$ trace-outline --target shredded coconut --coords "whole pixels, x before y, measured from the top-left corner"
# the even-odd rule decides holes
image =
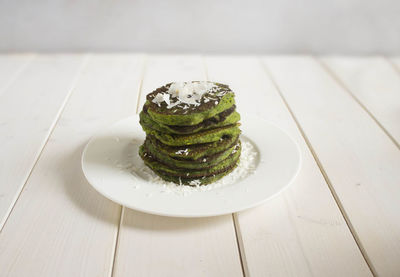
[[[182,88],[184,85],[184,83],[182,82],[175,82],[171,84],[169,88],[168,93],[171,94],[172,97],[178,97],[179,93],[179,92]]]
[[[160,103],[164,101],[164,94],[160,93],[158,93],[154,98],[152,101],[154,103],[158,104],[160,107]]]
[[[163,98],[164,102],[166,102],[167,105],[170,106],[170,94],[163,94]]]
[[[205,93],[212,91],[216,88],[216,85],[210,82],[173,82],[166,93],[159,93],[153,98],[152,102],[160,106],[163,101],[167,104],[167,108],[170,109],[175,106],[182,103],[196,106],[200,105],[201,99]],[[190,106],[184,106],[187,108]],[[170,100],[176,101],[174,102]]]
[[[195,186],[200,186],[201,185],[201,181],[199,180],[191,180],[193,181],[189,182],[190,185]]]
[[[189,153],[189,149],[184,149],[186,150],[179,150],[174,153],[180,155],[185,154],[187,156]]]

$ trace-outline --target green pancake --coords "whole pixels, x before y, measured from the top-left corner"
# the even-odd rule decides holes
[[[142,145],[140,148],[139,153],[146,165],[150,167],[153,171],[162,177],[168,176],[176,180],[181,179],[190,180],[210,177],[222,174],[235,167],[238,162],[240,155],[241,148],[239,144],[234,151],[231,152],[230,156],[218,164],[212,167],[205,169],[193,170],[172,168],[162,163],[153,157],[150,153],[146,151],[146,148]]]
[[[192,145],[176,146],[171,146],[164,144],[152,136],[147,136],[146,140],[147,139],[151,140],[152,144],[154,144],[158,151],[164,154],[176,159],[187,160],[195,160],[202,159],[220,152],[232,147],[237,144],[239,135],[236,135],[231,137],[226,136],[215,142],[209,143]]]
[[[213,142],[217,141],[224,136],[236,136],[242,131],[238,128],[239,124],[237,123],[235,124],[222,127],[216,129],[206,130],[206,131],[188,135],[172,135],[163,133],[147,128],[147,126],[142,125],[143,130],[145,131],[147,135],[151,135],[155,137],[163,143],[168,145],[175,146],[189,145],[207,143]]]
[[[236,144],[229,148],[213,155],[207,156],[200,159],[194,160],[189,160],[179,159],[173,158],[159,151],[156,145],[152,143],[151,139],[146,139],[144,144],[146,151],[156,159],[161,162],[173,168],[194,169],[198,169],[209,168],[226,159],[232,152],[236,148],[240,148],[240,141]]]
[[[198,132],[214,128],[216,128],[234,124],[240,120],[240,115],[235,110],[235,106],[232,107],[222,112],[195,125],[182,126],[168,125],[163,124],[155,121],[149,116],[145,107],[141,113],[140,111],[140,124],[146,126],[147,128],[155,130],[162,133],[171,134],[189,134]]]
[[[166,94],[171,84],[168,84],[158,89],[147,95],[145,105],[148,113],[152,120],[162,124],[183,126],[188,125],[195,125],[200,123],[206,119],[210,118],[218,114],[231,107],[235,104],[234,94],[228,86],[221,84],[208,82],[215,85],[214,89],[204,94],[198,105],[190,105],[183,103],[177,105],[173,107],[169,107],[166,102],[156,103],[153,102],[157,95],[158,94]],[[178,103],[178,98],[172,98],[172,100]]]

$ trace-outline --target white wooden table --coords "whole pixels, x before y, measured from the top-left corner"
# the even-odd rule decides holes
[[[370,57],[318,57],[304,56],[254,57],[202,56],[159,56],[135,54],[120,54],[44,55],[23,54],[19,55],[0,55],[0,249],[0,276],[266,276],[400,276],[400,58]],[[300,144],[303,160],[302,169],[294,184],[278,197],[259,207],[241,213],[212,218],[192,219],[170,218],[149,215],[124,208],[95,192],[82,176],[80,158],[83,147],[93,134],[117,120],[138,112],[147,93],[169,81],[209,79],[230,84],[237,94],[238,110],[242,113],[253,112],[282,127]]]

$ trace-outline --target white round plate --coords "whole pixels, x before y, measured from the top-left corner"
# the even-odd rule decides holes
[[[256,169],[251,175],[233,184],[206,191],[194,191],[187,195],[172,193],[166,193],[162,185],[151,182],[139,174],[133,176],[129,169],[124,168],[124,164],[143,167],[143,163],[137,153],[145,137],[140,125],[138,116],[133,116],[122,120],[116,123],[91,139],[85,148],[82,157],[82,169],[88,181],[95,189],[106,197],[120,204],[133,209],[148,213],[166,216],[183,217],[201,217],[221,215],[241,211],[259,205],[277,194],[290,185],[300,169],[301,157],[297,144],[281,129],[268,123],[259,117],[251,115],[243,115],[241,120],[242,140],[252,143],[257,152]]]

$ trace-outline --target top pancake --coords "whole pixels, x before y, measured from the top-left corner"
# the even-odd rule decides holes
[[[220,83],[192,81],[194,82],[168,84],[159,88],[147,95],[145,104],[148,114],[152,120],[161,124],[169,125],[184,126],[196,125],[232,107],[235,103],[234,94],[228,86]]]

